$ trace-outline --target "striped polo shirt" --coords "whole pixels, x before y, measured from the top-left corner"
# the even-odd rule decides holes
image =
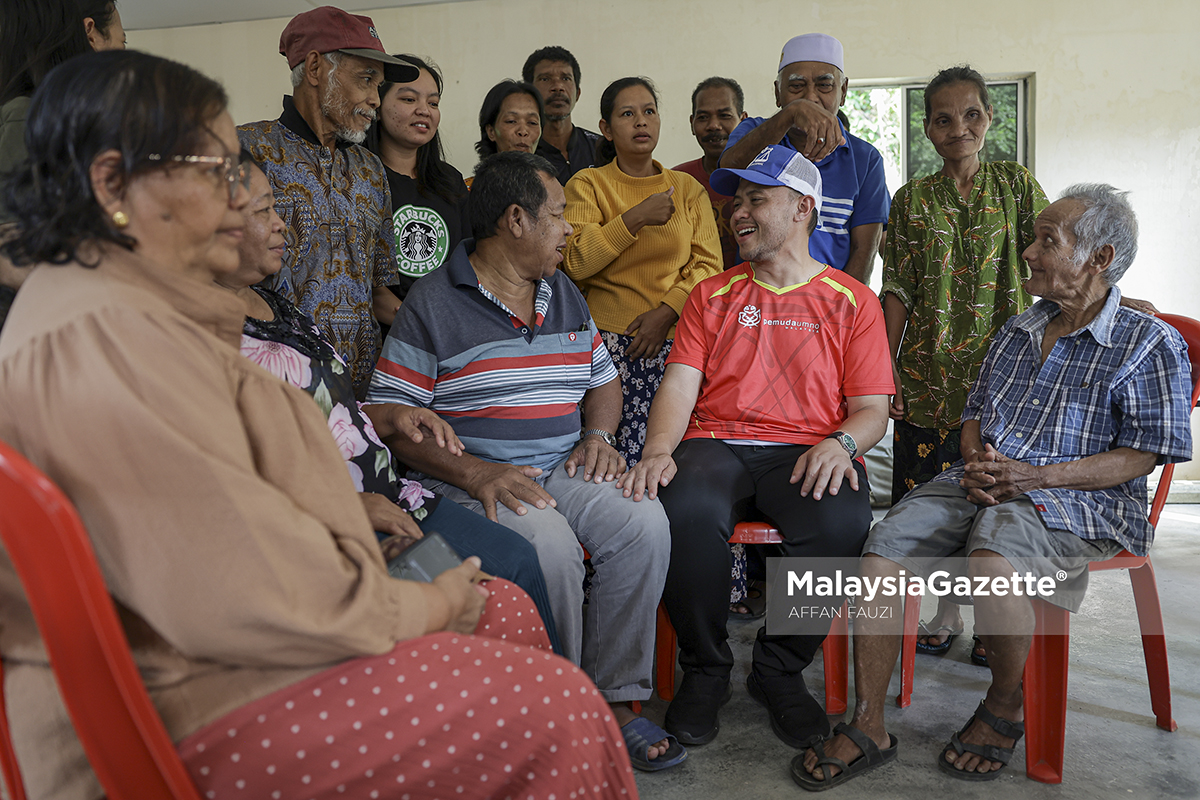
[[[368,403],[398,403],[429,408],[450,423],[470,454],[487,461],[535,466],[547,471],[563,462],[579,440],[581,427],[579,404],[586,392],[619,377],[579,291],[561,271],[538,283],[533,324],[525,322],[481,286],[468,257],[474,250],[474,240],[464,240],[444,265],[414,282],[384,344],[368,394]]]

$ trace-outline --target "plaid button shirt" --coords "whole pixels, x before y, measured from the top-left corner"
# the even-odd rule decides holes
[[[1158,454],[1160,464],[1191,459],[1190,407],[1191,383],[1185,343],[1175,330],[1161,320],[1119,306],[1120,291],[1113,287],[1100,313],[1085,327],[1059,338],[1043,364],[1040,355],[1045,326],[1060,312],[1057,304],[1042,299],[1026,312],[1009,320],[997,334],[967,401],[963,419],[980,421],[982,438],[1004,456],[1038,466],[1077,460],[1122,447]],[[1102,490],[1041,489],[1028,492],[1046,527],[1071,531],[1085,539],[1114,539],[1134,554],[1147,554],[1154,534],[1147,518],[1147,490],[1145,476]],[[965,473],[961,462],[933,479],[958,483]]]

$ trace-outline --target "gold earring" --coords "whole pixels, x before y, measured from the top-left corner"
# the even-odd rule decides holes
[[[118,229],[122,229],[128,226],[129,223],[129,219],[126,213],[118,210],[112,214],[111,218],[113,223]]]

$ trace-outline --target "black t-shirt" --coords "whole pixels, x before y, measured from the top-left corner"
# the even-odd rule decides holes
[[[574,125],[567,144],[568,158],[564,158],[558,148],[548,143],[544,138],[539,141],[535,154],[546,159],[555,167],[560,184],[565,185],[572,176],[581,170],[595,165],[595,146],[600,135]]]
[[[396,172],[385,166],[392,202],[397,264],[400,277],[398,285],[389,287],[402,301],[415,280],[440,266],[450,255],[462,239],[471,237],[470,223],[466,206],[467,190],[463,184],[462,196],[450,201],[431,191],[424,193],[418,191],[416,180]],[[461,185],[463,176],[450,165],[446,165]]]

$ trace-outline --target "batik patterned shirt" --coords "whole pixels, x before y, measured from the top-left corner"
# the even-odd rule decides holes
[[[968,201],[963,200],[953,179],[938,173],[911,181],[898,191],[891,206],[885,255],[883,292],[895,295],[910,313],[900,349],[900,376],[908,422],[921,427],[943,429],[958,427],[966,398],[993,337],[1005,321],[1029,308],[1033,301],[1022,285],[1028,272],[1020,254],[1033,240],[1033,220],[1048,203],[1045,194],[1028,170],[1013,162],[982,163]]]
[[[380,159],[363,147],[340,142],[332,150],[322,145],[295,107],[291,97],[284,97],[284,111],[279,120],[257,122],[238,127],[240,143],[263,165],[274,190],[277,210],[286,225],[287,250],[281,272],[263,282],[312,317],[349,366],[357,395],[364,396],[380,349],[381,335],[372,310],[372,289],[397,283],[390,195]]]
[[[1119,306],[1121,291],[1113,287],[1098,315],[1082,328],[1059,337],[1043,362],[1042,343],[1047,325],[1060,311],[1057,304],[1042,299],[1025,313],[1008,321],[996,336],[965,406],[963,420],[979,420],[982,441],[1006,457],[1038,466],[1074,461],[1123,447],[1159,455],[1159,464],[1190,460],[1192,448],[1190,417],[1191,380],[1186,343],[1170,325],[1154,317]],[[1147,517],[1147,482],[1145,475],[1110,488],[1090,491],[1054,488],[1026,492],[1048,528],[1070,531],[1085,539],[1112,539],[1136,555],[1147,554],[1154,534]],[[958,483],[965,473],[961,462],[933,479]]]

